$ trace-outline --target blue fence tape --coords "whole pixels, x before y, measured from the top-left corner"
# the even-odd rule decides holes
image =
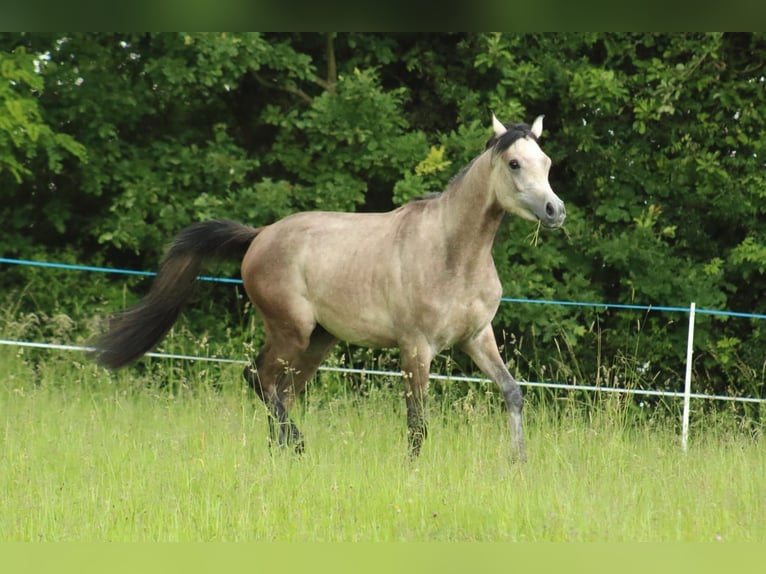
[[[537,304],[599,308],[605,308],[648,311],[673,312],[687,313],[691,310],[686,307],[644,305],[551,300],[502,297],[500,301],[505,302],[527,304]],[[83,271],[145,276],[156,276],[156,272],[112,268],[48,262],[7,258],[0,258],[0,263]],[[757,319],[766,319],[766,314],[758,314],[732,311],[697,308],[696,313],[700,314]],[[242,284],[242,279],[206,276],[198,276],[197,280],[233,284]]]
[[[70,270],[97,272],[120,274],[144,276],[157,276],[156,272],[112,268],[58,263],[6,258],[0,258],[0,263],[23,265]],[[203,281],[227,283],[241,284],[243,280],[239,279],[205,276],[200,276],[196,278]]]

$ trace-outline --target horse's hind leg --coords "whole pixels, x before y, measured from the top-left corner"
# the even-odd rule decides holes
[[[285,359],[280,359],[273,351],[271,345],[267,344],[255,360],[253,365],[244,368],[244,377],[259,398],[263,401],[269,412],[269,445],[276,443],[282,446],[292,444],[297,452],[303,452],[303,437],[296,425],[288,416],[288,407],[283,400],[278,391],[290,374],[289,362]]]
[[[337,340],[320,326],[317,326],[311,335],[307,346],[292,353],[276,353],[268,343],[257,359],[253,368],[249,366],[245,368],[244,376],[250,385],[269,409],[270,444],[276,441],[280,446],[292,445],[299,454],[304,448],[304,437],[293,421],[287,415],[294,401],[295,396],[303,392],[307,383],[315,374],[320,364]]]

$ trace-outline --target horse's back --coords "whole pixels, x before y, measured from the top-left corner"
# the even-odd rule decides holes
[[[356,255],[365,256],[364,249],[379,251],[383,248],[391,229],[390,222],[392,213],[355,213],[311,211],[293,214],[264,228],[252,243],[246,255],[243,266],[258,266],[260,261],[269,261],[271,266],[278,264],[289,268],[300,262],[311,263],[321,257],[321,264],[327,266],[342,264]]]

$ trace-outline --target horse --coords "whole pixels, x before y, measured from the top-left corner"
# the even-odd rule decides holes
[[[522,414],[524,396],[501,358],[491,324],[503,293],[492,255],[493,240],[506,212],[539,223],[546,228],[560,228],[566,217],[565,206],[547,181],[552,160],[539,148],[543,115],[531,123],[503,124],[492,114],[493,133],[481,153],[455,175],[442,194],[410,202],[388,212],[368,213],[309,211],[296,213],[258,228],[231,220],[209,220],[190,224],[170,242],[148,294],[135,305],[112,318],[108,330],[92,344],[97,362],[113,370],[134,361],[157,345],[174,324],[206,260],[241,258],[241,275],[246,294],[263,319],[266,342],[244,370],[244,378],[269,411],[269,441],[304,452],[304,437],[288,414],[296,396],[303,391],[338,340],[373,348],[399,348],[405,395],[409,455],[417,458],[427,434],[426,402],[431,364],[436,354],[449,347],[461,348],[501,390],[510,420],[512,460],[526,460]]]

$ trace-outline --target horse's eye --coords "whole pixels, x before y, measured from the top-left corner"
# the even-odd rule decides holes
[[[518,170],[520,167],[520,165],[518,161],[514,159],[512,159],[511,161],[510,159],[509,165],[510,169],[514,170]]]

